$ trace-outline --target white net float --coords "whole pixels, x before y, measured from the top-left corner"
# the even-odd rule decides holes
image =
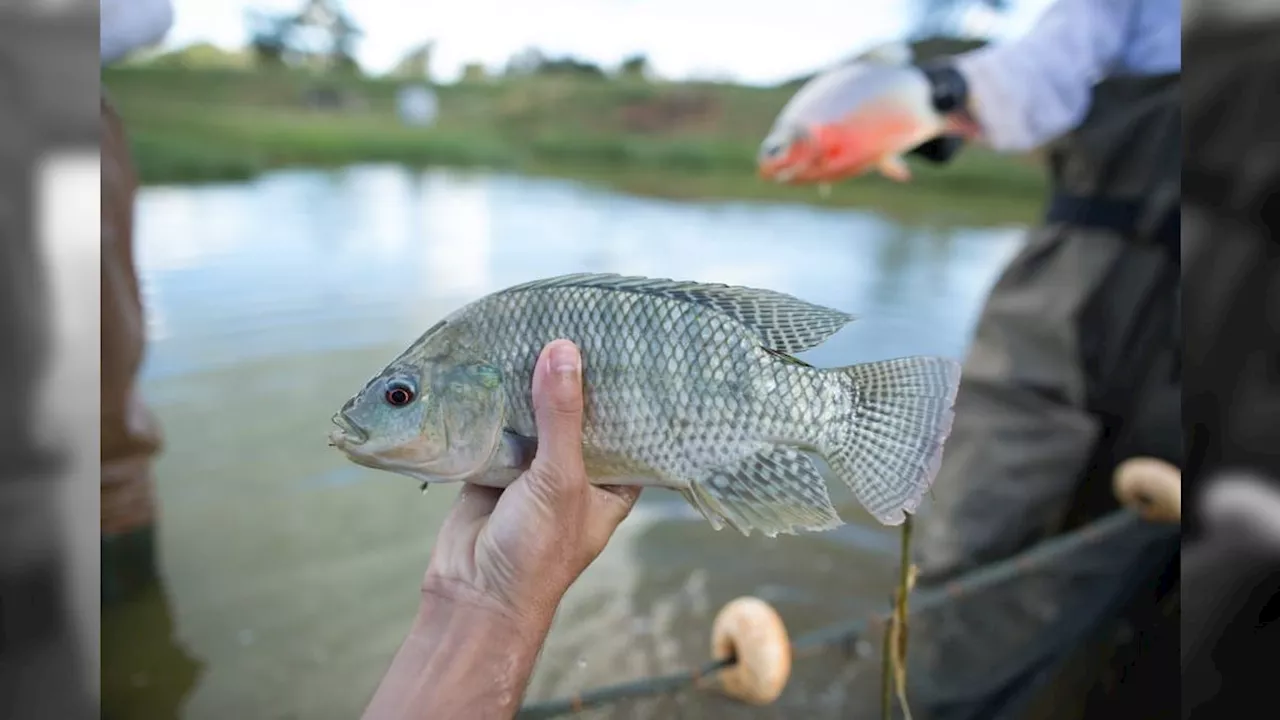
[[[756,705],[764,705],[773,702],[782,692],[789,678],[792,659],[791,644],[781,617],[774,608],[764,601],[754,597],[744,596],[731,601],[723,607],[714,620],[711,641],[713,659],[723,660],[733,657],[736,662],[718,673],[719,690],[733,699]]]

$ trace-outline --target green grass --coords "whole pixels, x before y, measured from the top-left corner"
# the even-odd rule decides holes
[[[392,161],[414,166],[478,166],[577,178],[638,192],[672,197],[794,201],[836,206],[874,206],[892,213],[975,215],[1020,221],[1032,218],[1042,202],[1043,168],[1030,157],[1003,157],[976,147],[967,148],[953,165],[940,169],[912,160],[915,181],[902,186],[877,176],[844,182],[825,198],[814,188],[779,187],[756,178],[754,159],[759,142],[794,89],[757,88],[720,84],[679,84],[571,78],[534,78],[458,84],[438,88],[442,115],[432,129],[400,126],[394,112],[396,81],[348,77],[325,80],[350,100],[342,111],[310,109],[305,102],[307,94],[320,80],[298,71],[195,70],[170,67],[127,66],[103,71],[103,84],[126,120],[142,182],[149,184],[249,178],[269,168]]]

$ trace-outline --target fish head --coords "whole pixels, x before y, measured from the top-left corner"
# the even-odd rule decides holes
[[[817,125],[796,131],[786,140],[766,141],[761,150],[758,164],[760,177],[782,184],[806,184],[835,182],[865,171],[864,165],[874,158],[866,152],[876,147],[867,141],[867,132],[855,123],[843,122]]]
[[[762,145],[757,163],[761,176],[782,183],[831,183],[860,175],[876,168],[892,164],[887,161],[941,132],[943,120],[932,107],[931,89],[926,78],[917,70],[880,60],[861,59],[838,66],[812,79],[791,99]]]
[[[782,183],[786,183],[803,174],[821,157],[821,151],[814,136],[803,127],[797,124],[774,130],[762,143],[758,151],[757,160],[758,174],[764,179]]]
[[[822,72],[805,82],[780,111],[757,153],[757,171],[762,178],[781,183],[803,182],[811,175],[820,172],[824,159],[832,150],[826,146],[831,133],[824,130],[841,122],[862,100],[857,79],[869,72],[866,66],[855,63],[844,63]]]
[[[401,358],[387,367],[347,401],[331,419],[336,429],[330,433],[330,443],[357,464],[409,476],[423,483],[463,481],[484,472],[500,446],[506,410],[502,373],[497,367],[469,355],[446,353],[419,360]]]

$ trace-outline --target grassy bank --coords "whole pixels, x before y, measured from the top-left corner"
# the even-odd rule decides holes
[[[306,98],[320,86],[314,77],[294,71],[193,70],[161,67],[123,67],[104,71],[103,82],[127,122],[143,183],[163,183],[246,178],[276,166],[331,166],[388,160],[413,165],[481,166],[580,178],[640,192],[684,197],[792,200],[827,205],[869,205],[905,212],[935,209],[941,212],[1030,218],[1041,203],[1044,170],[1030,158],[1003,157],[971,147],[951,166],[941,170],[913,160],[916,181],[904,187],[874,176],[843,183],[824,199],[814,188],[778,187],[754,177],[754,154],[770,123],[794,89],[766,89],[717,84],[665,84],[640,81],[545,77],[455,84],[438,88],[441,118],[430,130],[400,126],[394,113],[395,81],[351,77],[326,81],[326,87],[344,99],[341,111],[309,108]]]

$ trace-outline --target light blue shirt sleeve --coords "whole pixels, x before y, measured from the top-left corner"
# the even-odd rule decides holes
[[[1081,122],[1089,110],[1093,86],[1112,74],[1159,74],[1179,71],[1181,59],[1181,0],[1057,0],[1047,8],[1028,33],[1012,41],[993,44],[955,57],[955,65],[968,81],[973,112],[989,145],[1000,152],[1028,151],[1058,137]]]
[[[169,0],[100,0],[100,65],[107,65],[124,57],[132,51],[158,43],[165,37],[173,22],[173,9]]]

